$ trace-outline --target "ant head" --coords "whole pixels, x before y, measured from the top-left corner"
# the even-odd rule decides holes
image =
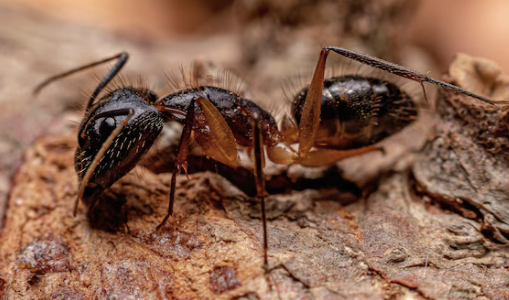
[[[106,95],[87,111],[81,124],[78,136],[78,147],[75,154],[75,168],[81,182],[86,185],[83,199],[85,203],[90,204],[90,201],[100,195],[102,191],[110,186],[117,180],[133,169],[142,156],[152,145],[162,130],[164,122],[162,116],[154,106],[150,105],[157,97],[154,93],[146,89],[125,87],[113,91]],[[83,179],[94,158],[98,161],[97,165],[90,178]],[[121,125],[123,121],[130,113],[132,116],[121,131],[115,136],[114,130]],[[108,145],[104,145],[109,136],[113,138],[112,142]]]

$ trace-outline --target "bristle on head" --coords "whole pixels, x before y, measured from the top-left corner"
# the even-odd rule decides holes
[[[244,79],[231,70],[225,68],[221,68],[209,61],[198,59],[193,61],[188,71],[181,65],[178,72],[170,72],[166,73],[168,84],[173,92],[195,88],[201,86],[213,86],[229,90],[243,97],[248,97],[249,94],[244,86]]]
[[[125,87],[131,87],[145,89],[149,89],[149,85],[147,80],[143,77],[140,75],[133,76],[127,75],[119,75],[108,85],[107,90],[109,92]]]
[[[148,81],[143,76],[139,75],[132,76],[130,75],[118,74],[105,88],[103,93],[100,94],[104,95],[106,93],[110,93],[115,90],[120,89],[126,87],[131,87],[145,89],[150,89]],[[103,78],[98,75],[94,73],[94,80],[99,84]],[[84,92],[84,94],[88,99],[92,94],[92,92]],[[99,94],[99,99],[101,96]]]

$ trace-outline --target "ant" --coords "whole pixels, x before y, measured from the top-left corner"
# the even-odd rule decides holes
[[[203,86],[182,90],[160,98],[150,89],[126,86],[111,91],[97,101],[98,95],[120,71],[128,60],[128,54],[123,52],[111,57],[82,66],[49,78],[35,88],[35,94],[50,83],[74,73],[117,59],[114,66],[100,82],[89,99],[78,132],[78,145],[75,155],[75,167],[79,180],[79,188],[73,212],[76,216],[80,199],[88,206],[88,212],[92,211],[102,192],[130,171],[153,144],[161,132],[165,122],[176,121],[183,125],[170,187],[168,213],[155,230],[160,230],[172,214],[175,195],[176,176],[183,169],[187,174],[187,162],[188,148],[192,139],[201,147],[206,156],[232,167],[237,167],[239,163],[237,146],[246,149],[253,159],[257,196],[261,202],[263,229],[264,267],[268,267],[267,252],[268,248],[265,207],[266,190],[263,175],[265,150],[269,159],[276,164],[288,164],[297,163],[307,166],[324,166],[349,157],[373,151],[381,150],[380,141],[404,128],[417,118],[417,108],[410,96],[398,88],[395,84],[370,77],[346,76],[324,79],[326,60],[330,51],[365,64],[420,83],[426,96],[423,83],[428,82],[473,97],[490,104],[509,103],[509,101],[494,101],[396,64],[371,56],[338,47],[323,47],[311,83],[300,91],[292,103],[293,120],[284,118],[280,131],[273,116],[253,102],[225,89],[212,86]],[[291,146],[298,143],[298,151]]]

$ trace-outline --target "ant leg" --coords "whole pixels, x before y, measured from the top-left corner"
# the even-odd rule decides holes
[[[237,167],[239,163],[235,138],[231,129],[223,116],[215,106],[208,100],[207,96],[204,92],[202,96],[198,96],[195,102],[201,109],[201,115],[196,119],[200,120],[194,124],[194,139],[200,146],[205,154],[215,160],[232,167]],[[180,114],[182,113],[164,105],[168,100],[164,96],[153,104],[161,113],[176,113]]]
[[[206,122],[199,122],[198,125],[199,129],[195,131],[194,139],[200,146],[205,154],[215,160],[235,168],[239,165],[239,159],[236,145],[236,141],[232,131],[225,119],[216,107],[206,98],[201,97],[196,100],[196,104],[200,106],[202,112]]]
[[[172,215],[175,195],[176,175],[180,173],[182,168],[187,172],[187,155],[194,121],[195,105],[194,107],[195,101],[194,98],[189,104],[184,126],[178,148],[177,157],[175,163],[175,168],[172,173],[171,183],[169,197],[169,202],[168,213],[160,224],[156,228],[157,232],[166,222],[171,215]]]
[[[266,150],[268,156],[271,161],[277,164],[292,164],[296,162],[300,162],[298,153],[286,142],[284,141],[276,144],[267,146]]]
[[[49,84],[53,82],[66,77],[73,74],[96,66],[113,60],[118,59],[118,60],[113,67],[104,78],[103,78],[94,91],[91,96],[86,107],[86,112],[93,104],[98,95],[107,85],[120,71],[127,61],[129,56],[125,51],[120,53],[111,57],[95,62],[79,67],[51,77],[37,85],[33,91],[33,95],[37,95],[41,90]]]
[[[287,115],[284,115],[281,122],[281,126],[280,130],[282,137],[282,141],[287,144],[290,145],[298,142],[299,136],[298,126],[296,124],[294,120]]]
[[[299,148],[298,155],[301,160],[304,156],[305,157],[314,144],[315,137],[319,126],[321,110],[321,101],[324,82],[325,63],[329,50],[325,48],[321,52],[319,58],[307,95],[305,101],[302,113],[302,117],[299,126]]]
[[[265,188],[265,182],[263,174],[263,169],[265,165],[262,138],[259,120],[257,113],[253,117],[252,125],[254,153],[255,171],[255,175],[257,194],[257,198],[259,198],[261,202],[262,217],[263,235],[264,263],[264,268],[267,272],[269,266],[268,265],[268,258],[267,254],[268,248],[268,241],[267,226],[265,206],[266,191]]]
[[[388,72],[405,78],[419,82],[424,90],[423,82],[428,82],[465,95],[475,98],[492,105],[501,104],[509,104],[509,100],[492,100],[479,95],[475,94],[451,84],[440,81],[429,77],[424,74],[387,61],[385,60],[343,48],[335,47],[323,47],[322,54],[324,51],[328,52],[331,50],[343,56],[357,61],[362,63]]]
[[[374,151],[380,151],[384,152],[383,147],[377,144],[354,149],[343,150],[327,149],[317,149],[309,152],[299,163],[300,164],[307,167],[319,167],[329,165],[344,159],[355,156]]]
[[[87,170],[81,181],[78,191],[78,195],[75,202],[73,213],[74,216],[76,216],[79,202],[83,197],[84,191],[87,186],[89,181],[101,159],[103,158],[106,151],[110,147],[114,140],[120,133],[134,114],[134,109],[121,109],[119,110],[108,112],[108,114],[114,114],[115,116],[122,115],[127,113],[127,115],[119,126],[116,127],[108,137],[99,150],[92,161],[88,166]],[[98,199],[94,199],[89,208],[91,210],[94,206],[97,200]]]

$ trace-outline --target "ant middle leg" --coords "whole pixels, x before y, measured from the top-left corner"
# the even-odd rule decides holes
[[[267,283],[272,290],[272,286],[275,286],[278,296],[280,299],[279,290],[276,283],[270,274],[270,270],[268,260],[268,237],[267,220],[265,202],[267,195],[263,170],[265,166],[265,160],[263,138],[259,115],[255,113],[252,117],[251,124],[252,122],[253,144],[254,171],[257,195],[255,196],[260,200],[261,206],[263,238],[263,260],[264,258],[263,268],[265,272]],[[293,153],[292,151],[287,153]]]
[[[263,266],[266,271],[268,270],[268,257],[267,253],[268,249],[268,241],[267,224],[265,206],[265,201],[267,194],[265,187],[265,182],[263,174],[263,169],[265,165],[264,149],[263,145],[259,119],[258,115],[255,114],[253,117],[252,124],[254,156],[254,171],[256,183],[257,196],[260,200],[261,204],[262,217],[263,237],[264,264]]]

